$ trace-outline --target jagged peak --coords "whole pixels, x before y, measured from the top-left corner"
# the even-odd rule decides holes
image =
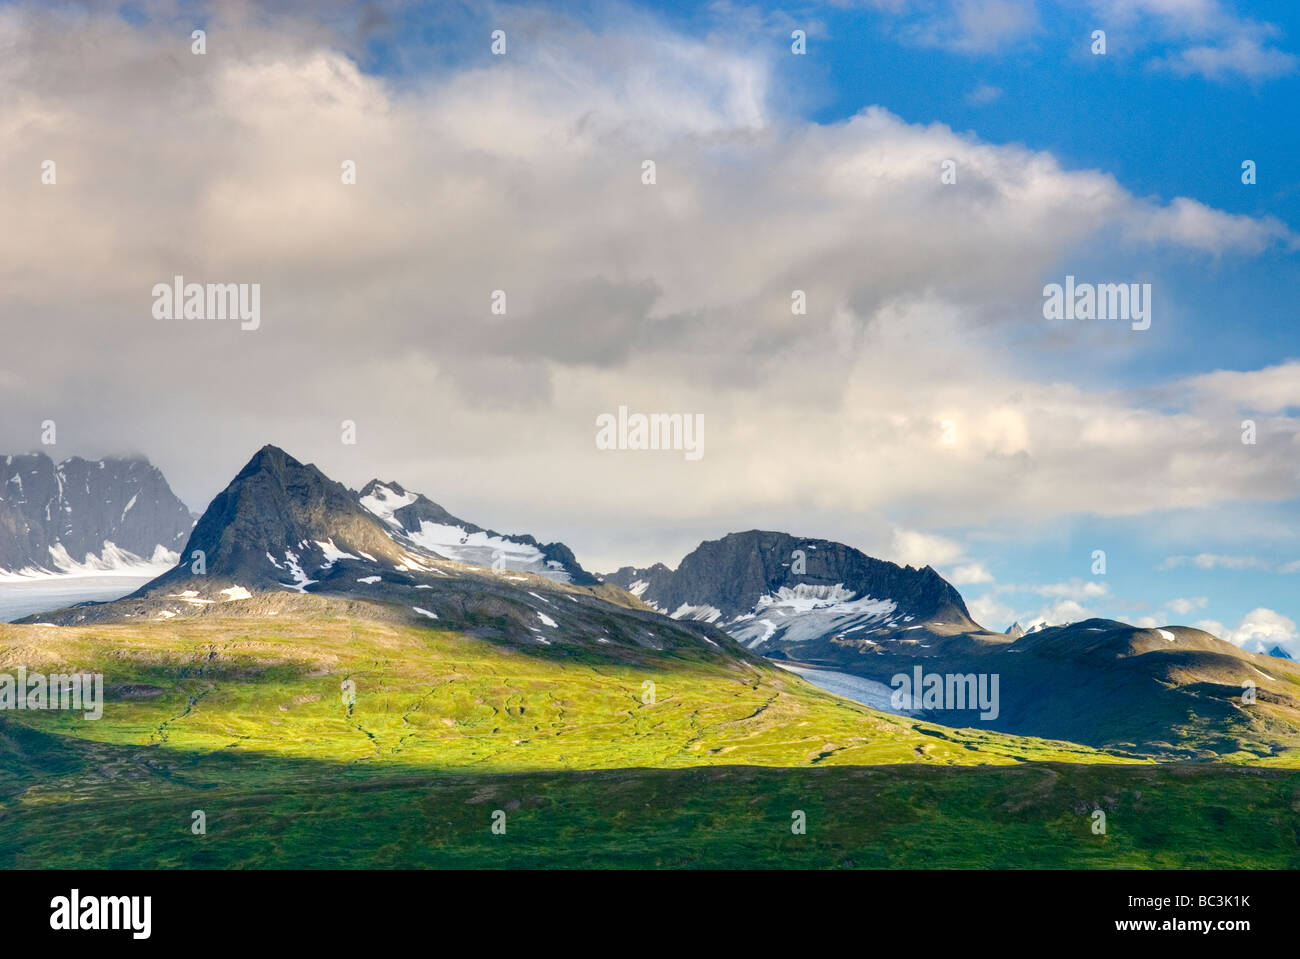
[[[383,481],[377,478],[373,478],[364,485],[358,493],[358,497],[364,497],[372,495],[379,489],[384,489],[395,493],[399,495],[407,495],[410,491],[406,490],[400,483],[393,481]]]

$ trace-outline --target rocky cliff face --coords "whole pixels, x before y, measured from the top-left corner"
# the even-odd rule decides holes
[[[90,461],[74,457],[56,465],[45,453],[6,456],[0,462],[0,571],[40,570],[64,572],[131,567],[152,560],[172,560],[194,525],[188,510],[172,492],[161,472],[144,459],[110,459]]]
[[[209,506],[195,526],[185,548],[181,566],[144,589],[148,590],[193,578],[195,553],[202,553],[202,571],[198,583],[236,583],[245,588],[302,588],[320,579],[320,574],[342,557],[401,566],[405,554],[347,488],[323,475],[315,466],[301,463],[273,445],[261,448]]]

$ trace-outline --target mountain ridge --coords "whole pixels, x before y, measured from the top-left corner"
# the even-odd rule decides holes
[[[496,562],[503,568],[524,570],[585,585],[595,585],[599,580],[581,567],[573,553],[565,544],[557,542],[543,544],[530,534],[504,534],[458,518],[424,495],[406,489],[396,482],[372,479],[355,495],[362,506],[401,533],[402,537],[413,544],[449,559],[491,565]]]
[[[448,558],[403,527],[384,504],[365,506],[360,495],[273,445],[260,448],[202,514],[185,546],[181,562],[119,601],[85,604],[25,618],[19,622],[76,625],[237,616],[255,619],[312,610],[321,615],[342,615],[462,631],[467,635],[555,656],[595,655],[605,657],[701,655],[735,661],[758,661],[725,633],[702,623],[679,623],[663,618],[612,584],[581,582],[565,570],[514,568],[479,554]],[[525,550],[530,561],[556,546],[537,548],[532,537],[508,540],[455,526],[456,535],[481,536],[488,552],[509,548]],[[418,506],[413,516],[455,519],[430,501],[401,491],[402,507]]]

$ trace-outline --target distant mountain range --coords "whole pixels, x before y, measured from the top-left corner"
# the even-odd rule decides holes
[[[436,504],[393,483],[372,482],[356,493],[274,446],[260,449],[201,515],[183,549],[179,564],[126,598],[112,603],[87,603],[25,620],[72,625],[213,615],[269,615],[292,593],[357,599],[356,615],[452,626],[478,638],[567,649],[608,648],[674,654],[674,650],[751,660],[732,638],[704,623],[678,622],[658,615],[623,591],[599,581],[583,570],[563,543],[540,545],[532,536],[505,536],[455,518]]]
[[[530,535],[504,535],[461,519],[397,483],[373,480],[356,493],[272,445],[259,450],[193,525],[177,565],[122,601],[78,606],[28,619],[68,625],[216,615],[273,615],[290,594],[316,594],[355,601],[349,614],[437,624],[492,641],[577,650],[718,656],[752,664],[759,655],[801,669],[833,670],[883,684],[913,672],[997,677],[1000,704],[989,718],[947,701],[912,704],[938,723],[1061,739],[1143,755],[1188,758],[1259,755],[1300,745],[1300,666],[1284,658],[1251,654],[1198,629],[1172,625],[1151,630],[1100,618],[1063,626],[990,632],[973,620],[959,592],[933,569],[898,566],[839,543],[767,531],[735,533],[700,545],[674,570],[662,565],[592,577],[563,543],[542,544]],[[151,466],[74,464],[53,475],[50,497],[27,477],[44,476],[38,468],[22,474],[30,502],[71,505],[56,542],[82,548],[107,536],[108,524],[74,532],[80,515],[118,516],[114,536],[140,505],[147,482],[157,504],[167,486]],[[143,491],[131,504],[122,490],[97,515],[85,504],[106,495],[91,482],[99,473],[133,475]],[[164,534],[175,548],[182,507],[176,501],[170,528],[138,530],[134,545]],[[1259,702],[1244,709],[1243,690],[1256,691]]]
[[[91,460],[74,457],[56,464],[44,453],[5,456],[0,463],[0,574],[80,574],[109,571],[130,571],[174,562],[194,523],[186,506],[174,495],[160,471],[142,458]]]

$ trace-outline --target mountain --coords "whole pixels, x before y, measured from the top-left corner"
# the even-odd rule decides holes
[[[1025,635],[1025,630],[1017,620],[1004,632],[1012,639],[1017,639]]]
[[[227,580],[244,588],[305,590],[323,583],[336,590],[345,587],[346,573],[374,567],[401,574],[427,573],[436,568],[430,561],[443,560],[505,572],[527,572],[562,583],[597,586],[597,581],[580,566],[570,550],[561,543],[541,545],[531,536],[506,536],[456,518],[424,496],[408,492],[398,484],[373,480],[357,494],[327,477],[315,465],[305,465],[278,448],[269,445],[259,450],[199,519],[185,548],[182,564],[144,588],[145,592],[196,578],[195,553],[202,553],[201,584]]]
[[[1288,652],[1277,645],[1276,645],[1266,654],[1272,657],[1280,658],[1289,660],[1294,659]]]
[[[594,585],[599,581],[580,566],[571,550],[562,543],[541,544],[531,535],[504,535],[457,518],[421,494],[409,492],[396,483],[372,480],[358,494],[359,503],[391,528],[403,542],[436,556],[459,562],[529,572],[562,582],[570,582],[582,585]]]
[[[358,494],[272,445],[259,450],[202,514],[182,551],[180,563],[124,599],[112,603],[86,604],[26,618],[28,622],[74,625],[211,616],[342,615],[350,620],[411,623],[565,655],[596,653],[602,656],[680,655],[757,662],[728,635],[703,623],[678,623],[650,611],[629,594],[586,573],[563,544],[538,545],[531,537],[505,537],[452,517],[435,504],[394,484],[371,483]]]
[[[81,573],[120,569],[172,562],[194,524],[188,510],[172,491],[160,471],[143,458],[111,458],[92,462],[75,456],[56,465],[46,454],[6,456],[0,464],[0,573]]]
[[[604,577],[674,619],[694,619],[716,624],[753,650],[774,658],[787,658],[824,666],[837,666],[897,648],[937,650],[953,640],[967,644],[971,635],[1007,640],[1005,635],[988,633],[973,621],[959,592],[929,566],[920,569],[875,559],[841,543],[754,530],[702,543],[673,570],[661,565],[643,569],[625,567]]]
[[[181,564],[141,589],[143,595],[181,583],[195,582],[201,594],[210,592],[209,586],[219,581],[257,589],[289,588],[300,591],[315,583],[342,558],[388,563],[395,567],[403,567],[407,552],[384,531],[345,486],[329,479],[313,465],[305,465],[270,444],[260,449],[200,516],[183,551]],[[196,552],[201,554],[200,569],[195,566]]]

